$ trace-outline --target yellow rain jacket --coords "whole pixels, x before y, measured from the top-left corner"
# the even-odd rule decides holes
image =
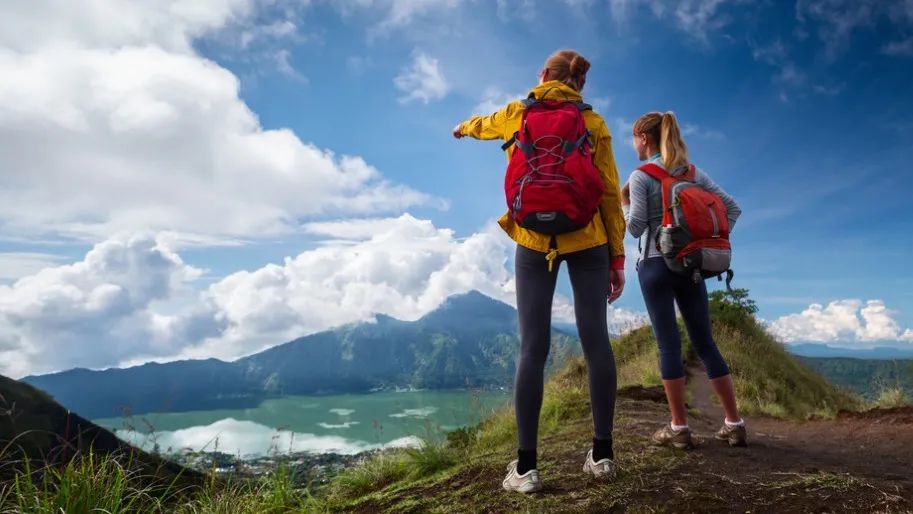
[[[546,253],[550,271],[553,261],[559,253],[566,254],[595,247],[608,243],[612,269],[624,269],[624,245],[625,225],[620,198],[619,177],[612,150],[610,133],[602,117],[591,109],[583,112],[585,125],[592,135],[594,163],[601,173],[606,188],[597,214],[587,226],[576,231],[555,236],[555,244],[551,245],[551,236],[523,228],[511,218],[509,210],[498,220],[499,224],[514,241],[527,248]],[[484,140],[500,139],[507,141],[519,130],[524,106],[520,101],[515,101],[490,116],[473,116],[459,125],[462,135]],[[547,81],[533,88],[530,93],[535,99],[582,101],[580,93],[560,81]],[[517,145],[513,145],[507,149],[508,161]]]

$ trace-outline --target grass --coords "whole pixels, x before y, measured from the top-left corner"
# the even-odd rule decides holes
[[[711,304],[714,337],[721,352],[728,362],[733,378],[740,409],[747,414],[762,414],[789,419],[832,418],[839,410],[853,410],[863,406],[859,399],[835,386],[790,355],[782,344],[777,341],[748,313],[725,312],[726,322],[721,321],[720,305]],[[689,344],[689,360],[697,359]]]
[[[877,397],[873,402],[873,406],[879,408],[895,408],[907,406],[911,404],[911,398],[902,387],[887,387],[889,388],[882,389]]]
[[[854,490],[867,485],[867,484],[847,473],[833,473],[820,471],[813,473],[789,473],[790,478],[766,486],[772,489],[780,489],[795,488],[800,489],[806,492],[828,489],[837,492],[845,492]]]
[[[305,487],[285,468],[257,479],[207,479],[206,484],[183,488],[142,476],[115,458],[88,454],[60,468],[26,469],[0,488],[0,514],[16,512],[57,513],[63,512],[154,513],[256,513],[373,511],[384,512],[428,512],[483,511],[508,459],[514,454],[516,435],[513,407],[507,404],[477,424],[448,434],[445,439],[426,432],[419,447],[379,453],[337,475],[329,484]],[[750,315],[729,310],[713,324],[715,338],[732,371],[741,409],[748,414],[759,413],[794,419],[834,415],[838,410],[859,407],[860,403],[793,359]],[[579,468],[592,432],[585,360],[571,357],[546,383],[540,421],[541,469],[553,484],[570,483],[581,480]],[[674,451],[646,451],[636,409],[617,419],[618,476],[610,483],[594,483],[585,496],[545,495],[534,499],[513,494],[508,500],[513,511],[585,511],[626,507],[629,498],[637,494],[647,475],[675,468],[685,455]],[[612,342],[618,366],[619,387],[660,385],[656,345],[650,327],[644,327]],[[777,483],[775,487],[845,487],[848,477],[814,474],[795,476]],[[886,391],[879,400],[886,406],[905,400],[900,391]],[[697,360],[685,336],[685,354],[692,363]],[[665,406],[644,404],[639,408],[665,410]]]

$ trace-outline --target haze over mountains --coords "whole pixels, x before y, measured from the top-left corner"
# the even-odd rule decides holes
[[[380,388],[404,387],[437,389],[470,387],[509,386],[513,379],[517,346],[517,317],[515,308],[474,291],[448,298],[439,308],[414,322],[402,321],[380,314],[374,322],[358,323],[307,336],[231,362],[213,359],[154,363],[123,369],[91,370],[77,369],[46,375],[25,377],[21,380],[48,392],[68,408],[90,418],[157,412],[251,407],[270,397],[298,394],[358,393]],[[549,365],[579,351],[579,346],[572,335],[555,330]]]
[[[786,345],[787,350],[796,355],[804,357],[835,357],[866,359],[913,359],[913,344],[908,348],[902,348],[887,346],[880,346],[872,348],[859,349],[836,347],[818,343],[795,343]]]
[[[229,363],[215,359],[151,363],[123,369],[92,370],[77,369],[46,375],[24,377],[23,381],[50,393],[60,403],[85,417],[97,418],[157,412],[247,408],[259,405],[264,399],[289,395],[355,393],[394,387],[441,389],[472,387],[508,387],[512,385],[517,347],[517,316],[515,308],[474,291],[450,297],[438,308],[413,323],[378,314],[374,322],[356,323],[303,337]],[[842,349],[819,344],[793,344],[785,348],[837,383],[866,395],[867,374],[887,375],[882,366],[860,362],[831,363],[837,358],[878,359],[900,359],[913,357],[913,351],[885,347],[866,350]],[[550,365],[580,351],[572,326],[554,325]]]

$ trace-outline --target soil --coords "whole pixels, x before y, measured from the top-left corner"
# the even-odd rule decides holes
[[[722,409],[714,402],[711,386],[702,370],[690,370],[689,384],[692,394],[692,409],[696,412],[688,422],[699,437],[698,448],[686,453],[685,463],[657,477],[656,484],[673,483],[666,491],[684,488],[688,494],[662,494],[652,499],[663,501],[667,511],[734,512],[913,512],[913,409],[880,409],[859,413],[843,413],[834,420],[794,422],[764,417],[748,417],[749,448],[731,448],[712,437],[723,421]]]
[[[840,414],[836,419],[796,422],[764,417],[746,417],[749,439],[748,448],[736,448],[712,438],[724,419],[721,409],[712,399],[711,387],[702,370],[690,370],[690,424],[696,435],[696,449],[687,452],[650,446],[649,435],[669,419],[662,388],[630,388],[620,391],[616,417],[616,454],[627,452],[629,461],[638,453],[654,457],[655,461],[669,463],[627,478],[628,485],[621,490],[608,488],[582,476],[580,468],[585,450],[578,441],[568,442],[569,436],[583,441],[592,427],[587,417],[566,431],[541,438],[539,464],[544,488],[532,498],[502,491],[501,484],[506,464],[483,463],[465,466],[449,480],[401,491],[397,496],[412,499],[440,498],[432,512],[480,512],[503,513],[526,512],[730,512],[774,513],[913,512],[913,408],[904,408]],[[363,506],[358,512],[403,511],[395,498]],[[407,512],[427,512],[425,504]]]

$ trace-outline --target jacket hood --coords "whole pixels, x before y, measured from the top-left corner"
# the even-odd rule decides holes
[[[530,90],[529,95],[538,100],[556,100],[577,102],[582,101],[582,96],[578,91],[560,81],[553,80],[544,82],[534,87]]]

